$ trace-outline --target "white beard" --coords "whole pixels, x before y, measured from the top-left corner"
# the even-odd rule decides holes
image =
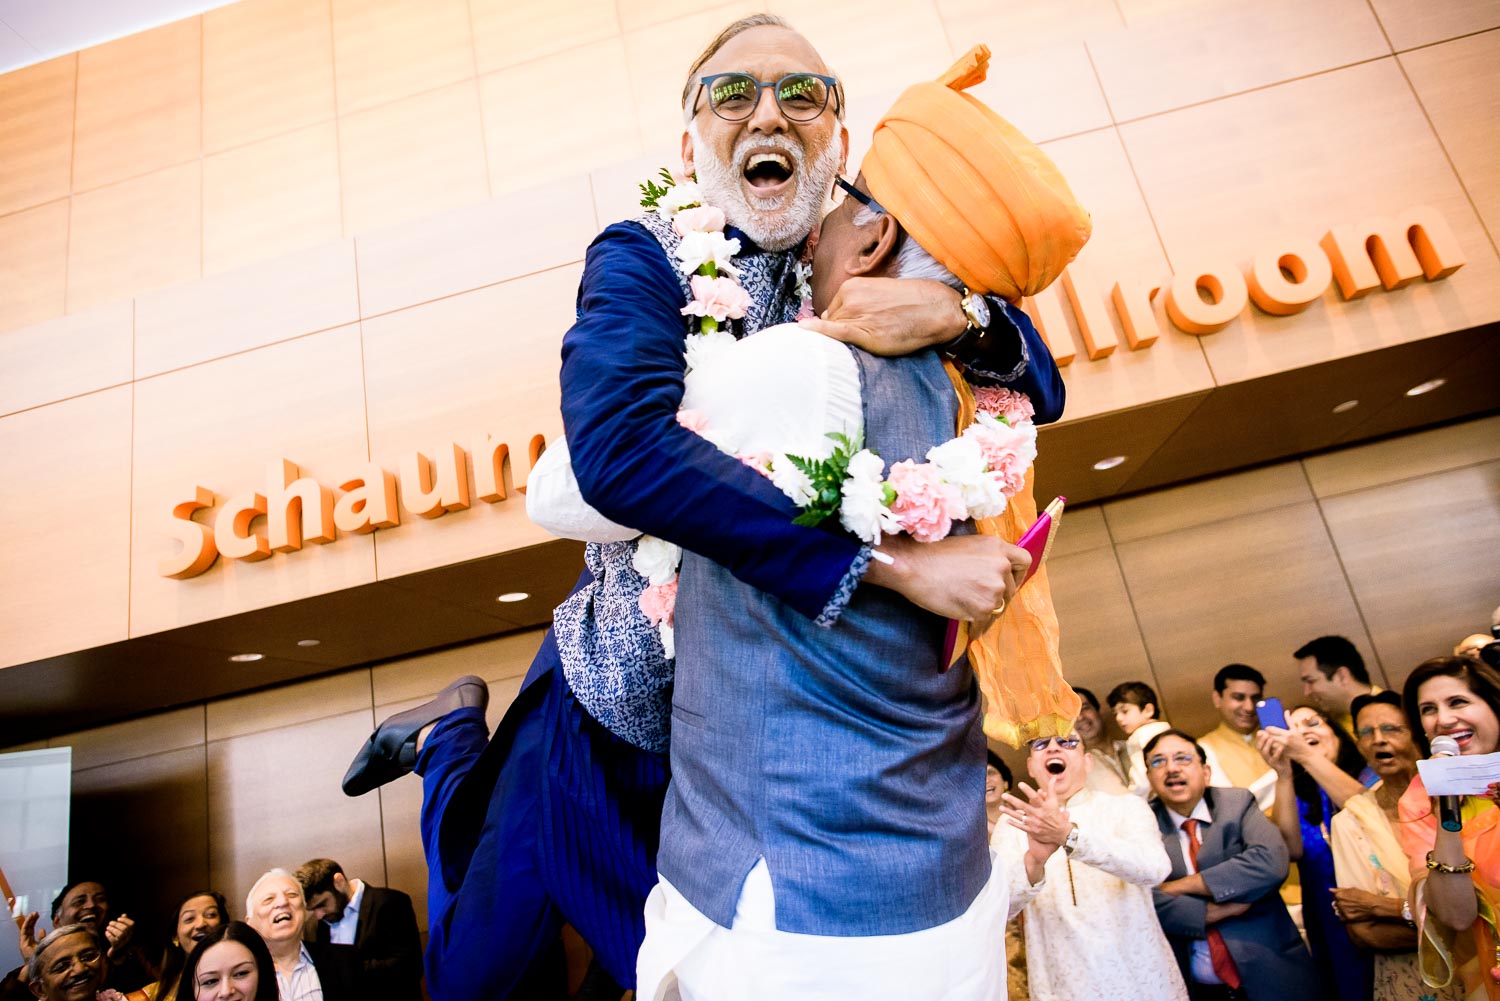
[[[706,203],[722,209],[730,224],[738,228],[764,250],[781,251],[793,247],[808,235],[820,219],[824,203],[841,163],[841,148],[834,135],[808,162],[802,145],[782,135],[756,136],[746,135],[737,142],[728,164],[708,154],[709,147],[702,141],[696,121],[688,126],[694,148],[697,179]],[[790,157],[798,184],[789,204],[785,196],[762,198],[746,195],[743,188],[743,169],[749,148],[774,148]]]

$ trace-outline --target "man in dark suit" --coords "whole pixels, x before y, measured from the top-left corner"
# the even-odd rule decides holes
[[[313,926],[313,938],[320,943],[352,945],[357,949],[365,974],[366,997],[378,1001],[421,1001],[422,947],[411,897],[398,890],[373,886],[357,878],[349,879],[338,862],[321,857],[304,863],[296,872],[307,902],[308,924]]]
[[[1172,867],[1169,880],[1153,891],[1156,913],[1173,949],[1193,1001],[1316,1001],[1316,977],[1311,958],[1277,891],[1287,874],[1289,859],[1284,842],[1246,789],[1209,787],[1209,768],[1203,748],[1188,735],[1174,728],[1155,736],[1142,750],[1151,787],[1158,799],[1152,804]]]

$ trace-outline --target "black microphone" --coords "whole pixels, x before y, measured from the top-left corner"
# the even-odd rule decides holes
[[[1438,796],[1440,825],[1443,829],[1450,832],[1460,832],[1462,827],[1459,798],[1451,795]],[[1452,736],[1440,735],[1431,740],[1431,758],[1453,757],[1461,754],[1456,740]]]

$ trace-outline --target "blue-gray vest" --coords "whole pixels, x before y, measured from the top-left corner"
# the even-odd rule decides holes
[[[990,871],[983,802],[985,748],[977,682],[968,667],[941,672],[946,620],[913,605],[893,591],[870,585],[859,587],[833,628],[823,628],[704,558],[684,552],[676,609],[677,672],[672,714],[671,779],[663,814],[658,870],[690,903],[721,926],[730,927],[743,881],[758,859],[765,858],[775,892],[777,928],[787,932],[847,936],[901,934],[939,925],[964,913],[983,887]],[[929,448],[954,436],[957,398],[935,352],[885,360],[855,350],[862,382],[866,444],[888,462],[923,458]]]

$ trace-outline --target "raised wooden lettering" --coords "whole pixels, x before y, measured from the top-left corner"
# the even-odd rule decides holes
[[[1185,332],[1197,336],[1207,335],[1222,329],[1235,319],[1247,304],[1248,294],[1245,281],[1238,269],[1226,262],[1216,262],[1203,266],[1196,266],[1173,276],[1166,295],[1166,311],[1172,322]],[[1200,288],[1213,301],[1206,301],[1199,293]]]
[[[216,499],[213,492],[202,486],[194,486],[192,500],[179,502],[172,509],[172,515],[166,530],[179,541],[182,547],[179,552],[158,562],[159,573],[163,576],[178,579],[187,579],[201,574],[210,568],[219,555],[215,544],[214,531],[210,525],[192,520],[192,514],[196,511],[213,507]]]
[[[1467,260],[1441,213],[1430,206],[1413,206],[1394,218],[1381,216],[1367,218],[1357,225],[1339,226],[1329,230],[1320,241],[1344,299],[1349,300],[1361,297],[1380,285],[1389,290],[1402,287],[1424,274],[1428,280],[1439,280],[1461,268]]]
[[[1323,295],[1332,279],[1332,267],[1318,245],[1307,239],[1276,240],[1260,249],[1253,256],[1247,282],[1250,297],[1260,309],[1269,314],[1285,316],[1300,312]]]
[[[401,500],[406,509],[412,513],[428,519],[436,518],[450,511],[466,509],[470,504],[465,452],[457,443],[449,443],[437,450],[435,463],[421,453],[411,453],[401,458],[399,467]]]
[[[1119,344],[1108,313],[1104,307],[1102,299],[1087,280],[1075,277],[1070,267],[1062,273],[1062,285],[1071,305],[1090,360],[1099,360],[1113,353]]]
[[[336,540],[333,491],[311,478],[300,477],[299,466],[283,459],[270,465],[267,474],[267,531],[269,546],[273,552],[299,551],[304,542],[325,544]]]
[[[366,534],[380,528],[398,527],[400,520],[397,497],[396,476],[372,463],[366,466],[362,474],[341,484],[339,489],[344,492],[335,505],[333,518],[337,530],[357,534]]]
[[[216,516],[214,530],[216,544],[219,551],[225,558],[254,562],[268,558],[271,554],[269,543],[263,532],[252,532],[251,524],[256,517],[266,515],[267,503],[264,495],[257,492],[234,495],[220,510]]]
[[[1155,343],[1161,331],[1154,312],[1153,301],[1161,287],[1160,283],[1146,280],[1119,281],[1112,287],[1111,298],[1125,334],[1128,347],[1133,351],[1144,349]]]

